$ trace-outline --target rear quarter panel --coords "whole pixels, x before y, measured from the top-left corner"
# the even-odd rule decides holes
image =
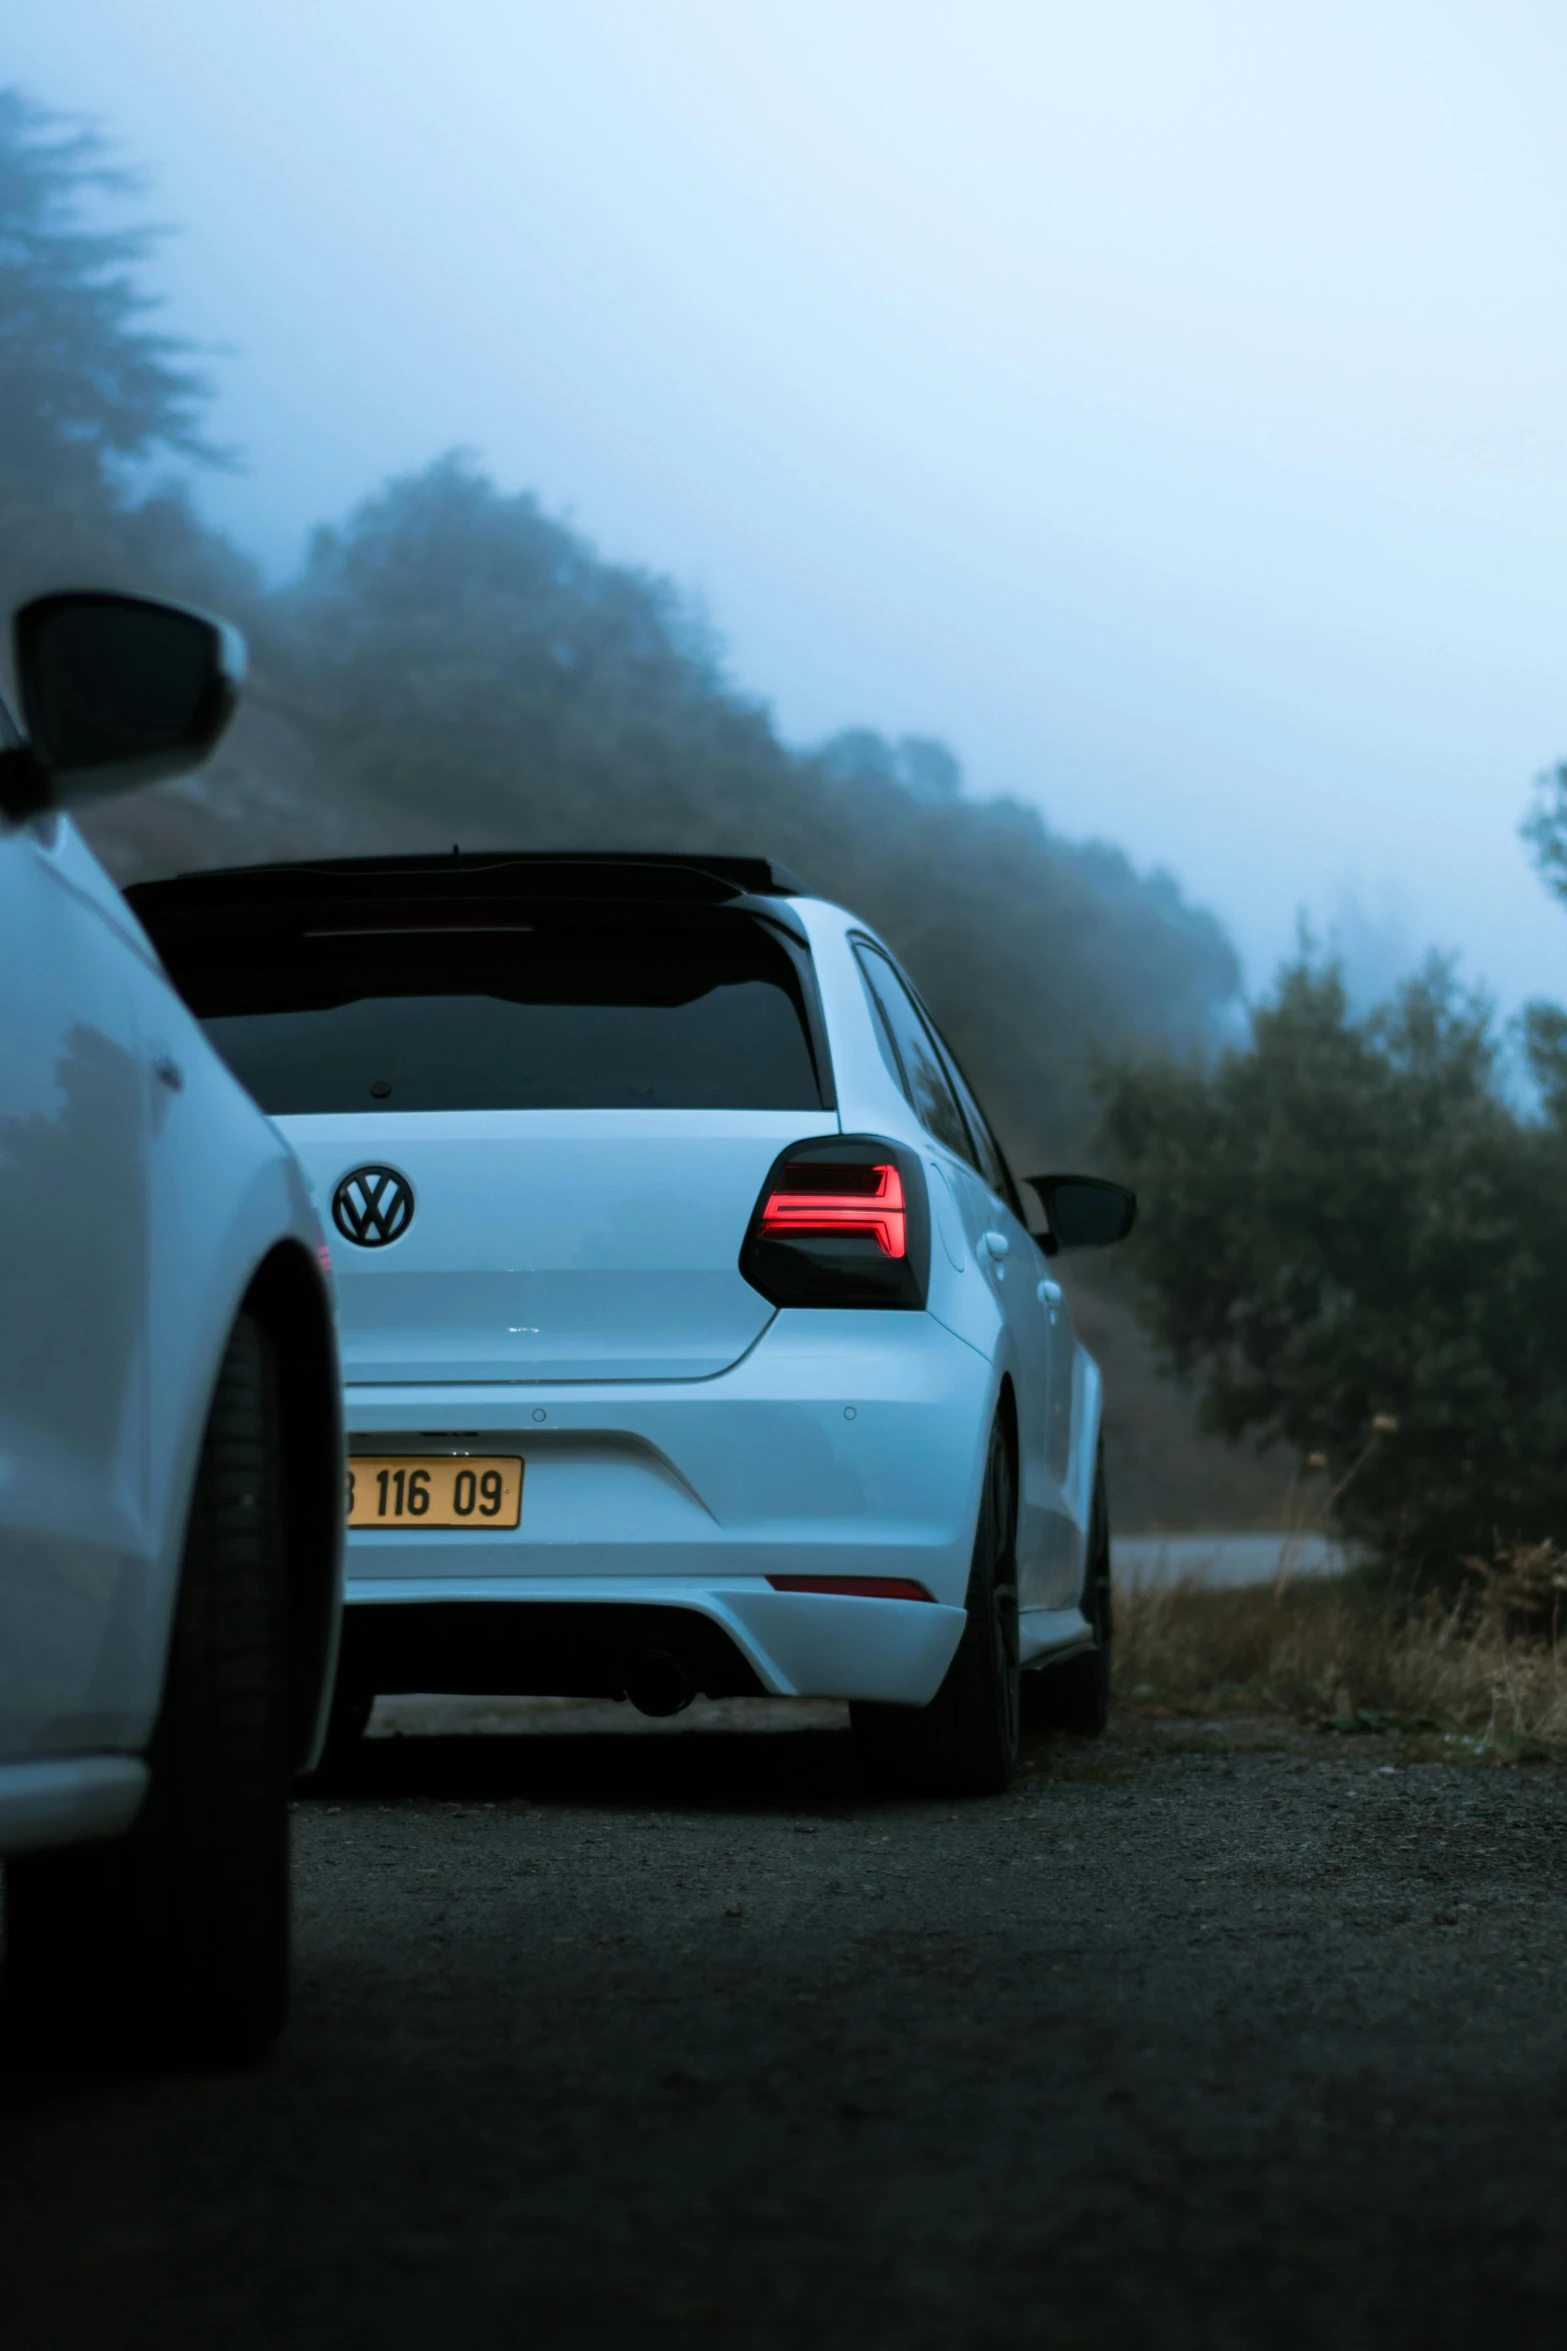
[[[880,943],[872,929],[841,908],[810,900],[795,907],[810,936],[831,1046],[843,1130],[886,1134],[919,1150],[929,1173],[931,1201],[930,1313],[984,1358],[991,1370],[988,1409],[975,1468],[975,1507],[985,1440],[1005,1382],[1022,1389],[1013,1335],[992,1287],[975,1262],[975,1235],[962,1198],[966,1175],[921,1127],[885,1060],[852,946],[857,937]],[[1100,1419],[1101,1382],[1098,1367],[1079,1344],[1072,1371],[1070,1467],[1063,1487],[1069,1523],[1044,1528],[1045,1510],[1035,1507],[1033,1527],[1020,1527],[1020,1542],[1056,1554],[1063,1536],[1075,1554],[1067,1580],[1079,1575],[1091,1504]],[[1020,1254],[1016,1272],[1027,1273]]]
[[[922,1156],[929,1175],[931,1216],[930,1313],[994,1365],[996,1391],[1002,1376],[1012,1370],[1010,1332],[986,1283],[977,1279],[953,1182],[944,1173],[945,1154],[919,1122],[884,1057],[852,943],[857,937],[876,941],[876,934],[842,909],[814,901],[798,903],[796,910],[808,928],[832,1051],[842,1131],[884,1135],[906,1144]]]

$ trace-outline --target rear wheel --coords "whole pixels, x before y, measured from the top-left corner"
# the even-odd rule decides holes
[[[1094,1644],[1063,1663],[1030,1671],[1023,1676],[1023,1721],[1029,1729],[1054,1729],[1081,1735],[1099,1735],[1107,1726],[1110,1699],[1112,1611],[1109,1522],[1105,1480],[1102,1461],[1096,1474],[1083,1593],[1080,1606],[1094,1633]]]
[[[197,1474],[161,1710],[149,1754],[150,1790],[132,1831],[110,1842],[18,1858],[8,1865],[4,2017],[11,2045],[42,2052],[238,2064],[262,2055],[282,2027],[287,2007],[289,1904],[288,1807],[291,1762],[285,1602],[285,1533],[274,1355],[261,1326],[245,1315],[235,1325],[218,1378]]]
[[[874,1777],[928,1793],[971,1795],[999,1793],[1009,1785],[1017,1758],[1019,1730],[1018,1620],[1015,1557],[1015,1483],[1010,1450],[999,1423],[990,1439],[966,1600],[967,1620],[961,1642],[936,1697],[922,1709],[858,1701],[851,1706],[851,1721],[861,1757]]]

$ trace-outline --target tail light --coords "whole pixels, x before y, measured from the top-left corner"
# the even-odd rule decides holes
[[[878,1164],[785,1164],[761,1206],[761,1234],[771,1238],[851,1236],[872,1238],[885,1256],[899,1259],[907,1255],[906,1206],[901,1173],[891,1161]]]
[[[740,1271],[752,1285],[776,1305],[923,1309],[928,1291],[929,1217],[924,1172],[917,1152],[876,1136],[831,1136],[806,1139],[790,1147],[774,1164],[759,1197],[740,1256]]]

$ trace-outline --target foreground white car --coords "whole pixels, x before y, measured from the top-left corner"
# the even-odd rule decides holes
[[[1057,1247],[1115,1240],[1131,1227],[1132,1195],[1086,1179],[1041,1178],[1036,1234],[974,1097],[885,945],[763,860],[456,855],[245,869],[146,886],[131,893],[176,981],[231,1066],[288,1135],[338,1226],[351,1520],[339,1729],[352,1735],[377,1692],[411,1691],[622,1693],[649,1712],[672,1712],[696,1692],[846,1697],[870,1759],[929,1786],[996,1789],[1012,1770],[1022,1698],[1087,1730],[1105,1716],[1109,1633],[1108,1533],[1099,1461],[1100,1379],[1076,1336],[1051,1263]]]
[[[144,934],[61,810],[196,763],[220,733],[234,699],[239,643],[200,617],[131,598],[85,595],[45,599],[17,616],[17,667],[28,739],[0,707],[0,1812],[6,1871],[5,2021],[12,2040],[58,2048],[228,2060],[256,2055],[278,2032],[287,1998],[289,1780],[316,1753],[331,1685],[341,1606],[340,1433],[337,1368],[320,1228],[289,1148],[227,1071],[164,976]]]

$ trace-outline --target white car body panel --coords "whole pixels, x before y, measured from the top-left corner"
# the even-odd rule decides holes
[[[218,1365],[238,1308],[264,1259],[284,1244],[317,1261],[322,1237],[305,1182],[282,1137],[239,1087],[167,980],[140,926],[68,822],[46,818],[0,834],[0,1258],[0,1851],[105,1834],[125,1825],[146,1781],[142,1761],[160,1705],[193,1481]]]
[[[115,1742],[118,1726],[116,1632],[135,1620],[151,1542],[146,1476],[147,1334],[146,1094],[127,953],[82,873],[64,826],[49,841],[35,828],[0,840],[0,960],[7,1017],[0,1025],[0,1315],[0,1756]],[[104,1166],[124,1171],[112,1187],[101,1182]]]
[[[340,1179],[360,1164],[389,1163],[406,1176],[422,1203],[405,1237],[381,1251],[338,1250],[345,1382],[700,1379],[722,1372],[756,1342],[774,1310],[739,1274],[732,1234],[743,1231],[759,1188],[777,1153],[803,1131],[800,1111],[637,1110],[384,1113],[296,1116],[282,1122],[321,1199],[329,1202]]]
[[[523,1571],[668,1572],[677,1556],[697,1551],[721,1573],[790,1572],[912,1574],[940,1599],[962,1602],[991,1400],[988,1365],[927,1316],[786,1308],[743,1362],[712,1382],[487,1388],[348,1389],[356,1451],[412,1450],[417,1435],[459,1425],[472,1452],[519,1452],[526,1462],[521,1526],[514,1532],[354,1529],[349,1572],[418,1573],[416,1562],[441,1548],[472,1575]]]
[[[404,1236],[372,1251],[337,1242],[349,1439],[354,1453],[515,1452],[525,1461],[521,1522],[515,1530],[353,1529],[348,1546],[349,1611],[502,1600],[681,1606],[721,1624],[768,1691],[928,1702],[958,1642],[986,1448],[1005,1385],[1016,1399],[1020,1457],[1018,1551],[1023,1660],[1064,1654],[1093,1637],[1080,1609],[1098,1441],[1100,1376],[1077,1340],[1049,1264],[1008,1200],[921,1125],[883,1051],[854,948],[875,934],[826,902],[794,897],[787,913],[807,933],[831,1054],[836,1108],[762,1111],[368,1111],[279,1117],[325,1204],[354,1167],[389,1164],[412,1181],[417,1209]],[[775,1309],[738,1274],[738,1249],[769,1165],[790,1142],[835,1131],[886,1136],[919,1152],[930,1174],[931,1270],[927,1312]],[[768,1575],[798,1573],[913,1578],[934,1602],[773,1591]]]

